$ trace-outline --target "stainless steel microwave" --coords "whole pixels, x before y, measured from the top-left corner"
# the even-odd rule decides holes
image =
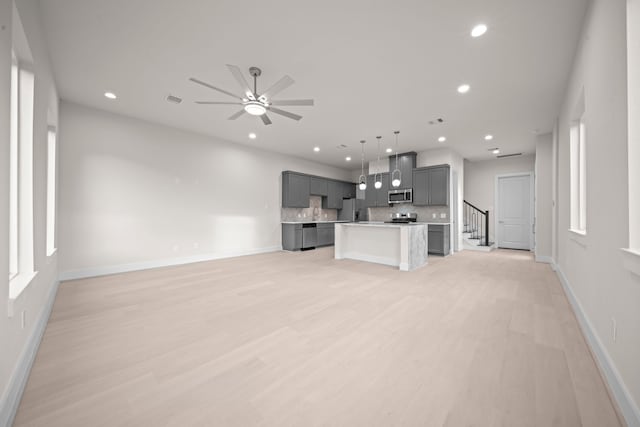
[[[412,203],[412,189],[400,189],[396,190],[390,190],[388,193],[388,204],[403,203]]]

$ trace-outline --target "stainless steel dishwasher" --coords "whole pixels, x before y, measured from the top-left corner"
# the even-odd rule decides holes
[[[317,243],[317,223],[306,223],[302,225],[302,249],[312,249],[316,247]]]

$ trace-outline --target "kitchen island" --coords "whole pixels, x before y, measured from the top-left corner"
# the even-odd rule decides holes
[[[335,259],[342,259],[346,258],[394,266],[403,271],[411,271],[427,263],[428,243],[428,234],[427,225],[419,223],[403,224],[398,224],[370,222],[356,222],[352,223],[335,223]]]

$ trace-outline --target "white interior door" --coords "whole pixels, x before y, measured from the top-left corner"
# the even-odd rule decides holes
[[[505,248],[531,250],[532,221],[531,184],[531,177],[529,173],[525,175],[509,176],[497,177],[497,197],[498,201],[497,208],[497,241],[498,247]]]

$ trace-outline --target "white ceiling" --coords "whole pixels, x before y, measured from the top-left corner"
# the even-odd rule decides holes
[[[383,135],[383,148],[392,145],[393,130],[400,129],[400,151],[450,146],[468,159],[491,158],[488,148],[499,146],[503,154],[534,151],[535,132],[549,132],[560,106],[588,0],[404,0],[395,2],[382,0],[317,1],[197,0],[41,0],[42,17],[60,95],[64,99],[143,119],[351,169],[359,167],[359,140],[367,139],[367,160],[375,157],[375,135]],[[254,64],[264,70],[258,84],[263,90],[287,73],[297,82],[278,95],[278,99],[315,98],[315,107],[282,107],[305,117],[299,122],[271,113],[272,126],[264,126],[259,118],[246,115],[235,121],[226,120],[239,107],[195,105],[194,100],[230,101],[234,99],[187,81],[193,76],[235,93],[241,91],[224,64],[236,64],[245,71]],[[469,36],[472,26],[481,22],[489,25],[489,31],[477,40]],[[185,99],[179,106],[164,101],[169,93]],[[460,83],[471,84],[470,92],[462,96],[455,90]],[[107,89],[119,95],[115,102],[102,97]],[[443,117],[444,125],[430,125],[428,121]],[[483,140],[486,133],[496,136],[490,143]],[[257,140],[248,140],[248,132],[257,132]],[[445,144],[436,141],[441,134],[448,138]],[[344,161],[346,155],[354,157],[350,165]],[[335,149],[340,143],[349,146],[344,150]],[[314,154],[314,145],[322,149]]]

